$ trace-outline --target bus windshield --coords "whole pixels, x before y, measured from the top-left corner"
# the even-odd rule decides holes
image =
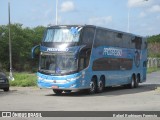
[[[78,64],[77,60],[78,61],[74,54],[73,53],[57,54],[50,54],[42,53],[41,56],[40,63],[40,67],[39,71],[42,72],[55,75],[60,75],[72,73],[78,70]]]
[[[79,40],[80,32],[82,28],[83,27],[71,27],[69,28],[49,28],[47,29],[44,37],[43,42],[61,42],[65,43],[63,42],[67,43],[74,42],[78,42]]]

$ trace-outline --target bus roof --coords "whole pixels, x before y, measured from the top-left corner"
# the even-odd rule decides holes
[[[141,37],[146,38],[146,37],[134,34],[122,31],[112,29],[99,26],[93,25],[53,25],[46,28],[61,28],[74,27],[93,27],[102,29],[106,30],[120,33],[125,34],[127,34],[133,36]]]

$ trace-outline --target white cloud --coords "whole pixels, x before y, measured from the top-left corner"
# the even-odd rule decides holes
[[[61,6],[60,11],[63,12],[69,12],[75,10],[75,6],[73,2],[71,1],[66,1],[62,3]]]
[[[142,18],[146,16],[147,14],[145,12],[141,12],[139,16]]]
[[[100,25],[105,25],[112,22],[112,16],[107,16],[105,17],[97,17],[89,18],[89,24],[94,24],[99,25],[102,26]]]
[[[154,13],[160,12],[160,0],[128,0],[128,3],[129,7],[140,7],[144,6],[142,7],[147,6],[143,9],[144,10],[139,13],[139,17],[142,18]],[[139,1],[141,4],[138,4]]]
[[[151,5],[152,4],[154,0],[128,0],[128,7],[143,7],[149,5]]]
[[[149,12],[160,12],[160,5],[153,5],[149,10]]]

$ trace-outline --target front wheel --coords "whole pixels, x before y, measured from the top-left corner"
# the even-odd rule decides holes
[[[57,95],[63,94],[61,93],[64,91],[61,90],[53,90],[53,92]]]
[[[71,90],[64,90],[65,93],[71,93]]]

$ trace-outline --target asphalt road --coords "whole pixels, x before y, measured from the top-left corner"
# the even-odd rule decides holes
[[[3,92],[3,90],[0,90],[0,111],[160,111],[160,90],[156,90],[160,85],[160,72],[154,72],[156,73],[148,74],[147,77],[147,82],[146,82],[142,84],[137,88],[133,89],[126,89],[122,87],[106,88],[105,92],[92,95],[88,95],[84,93],[78,93],[76,92],[68,94],[69,93],[65,93],[60,96],[56,96],[52,91],[51,89],[41,89],[34,87],[28,87],[24,88],[20,87],[11,87],[9,92]]]

